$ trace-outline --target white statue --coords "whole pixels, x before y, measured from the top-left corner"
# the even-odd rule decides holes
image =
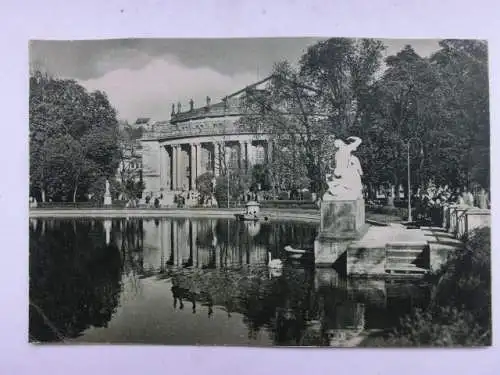
[[[354,200],[362,198],[362,188],[361,177],[363,173],[359,159],[351,153],[361,144],[361,139],[357,137],[348,137],[352,142],[347,144],[338,138],[333,142],[336,149],[335,156],[335,168],[332,174],[326,174],[328,190],[323,197],[323,200]]]
[[[110,185],[108,180],[106,180],[106,189],[104,197],[104,205],[107,206],[111,205],[112,203],[112,201],[110,191]]]

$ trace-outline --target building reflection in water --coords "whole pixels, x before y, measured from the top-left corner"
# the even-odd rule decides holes
[[[182,310],[190,309],[194,315],[202,312],[210,317],[223,311],[229,317],[236,313],[240,314],[248,329],[248,335],[251,339],[261,330],[267,331],[275,345],[325,345],[342,346],[366,329],[390,327],[405,313],[427,298],[418,287],[416,291],[404,285],[387,283],[383,280],[353,280],[342,278],[332,269],[316,269],[312,267],[290,265],[286,262],[281,275],[271,275],[267,267],[269,250],[274,258],[283,257],[284,246],[290,244],[295,247],[309,247],[317,234],[315,225],[284,223],[257,223],[228,220],[175,218],[166,220],[120,219],[101,221],[79,220],[68,221],[62,226],[53,220],[30,220],[31,238],[41,241],[49,235],[62,249],[74,241],[78,249],[85,247],[114,249],[121,259],[121,299],[129,292],[125,280],[131,280],[135,289],[140,288],[140,278],[155,276],[169,279],[174,308]],[[51,289],[39,291],[40,285],[36,286],[33,296],[52,294],[60,297],[59,304],[65,305],[70,300],[49,284],[42,283],[42,287]],[[51,263],[53,267],[29,273],[33,280],[47,278],[47,274],[59,272],[56,263]],[[30,249],[37,257],[44,256],[40,243],[31,243]],[[87,287],[93,290],[93,279],[89,278]],[[105,311],[114,311],[117,305],[111,305]],[[115,297],[107,299],[114,304],[118,303]],[[82,236],[93,240],[80,242]],[[77,307],[68,304],[67,311]],[[93,309],[91,300],[87,299],[87,304]],[[44,304],[50,309],[56,305]],[[115,281],[113,285],[120,285],[120,281]],[[68,231],[73,233],[68,239]],[[83,327],[93,323],[89,321]]]

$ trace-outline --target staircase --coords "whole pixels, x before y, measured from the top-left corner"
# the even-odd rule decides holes
[[[389,274],[404,274],[423,275],[429,272],[429,247],[427,242],[391,242],[386,244],[386,253],[385,272]]]

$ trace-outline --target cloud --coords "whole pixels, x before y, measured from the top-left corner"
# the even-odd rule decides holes
[[[171,55],[166,55],[149,59],[149,62],[141,67],[115,69],[99,78],[79,81],[80,83],[90,91],[99,90],[106,92],[111,103],[117,110],[119,118],[133,121],[138,117],[151,117],[156,120],[169,120],[172,103],[181,102],[185,110],[188,106],[188,102],[192,97],[196,107],[204,105],[206,96],[210,96],[213,103],[218,102],[221,98],[258,80],[257,74],[247,73],[241,73],[233,75],[225,75],[208,67],[189,68],[184,65],[175,57]],[[139,56],[135,58],[143,63],[147,56]]]
[[[270,60],[269,56],[250,49],[245,51],[240,47],[237,54],[234,50],[217,50],[226,44],[213,41],[209,52],[207,42],[187,46],[179,45],[177,53],[159,54],[152,50],[144,47],[142,51],[126,45],[115,45],[96,54],[92,64],[92,71],[101,73],[97,78],[81,79],[80,83],[90,90],[100,90],[106,92],[113,106],[117,109],[119,118],[134,122],[137,117],[151,117],[156,120],[166,120],[170,119],[171,105],[180,101],[184,109],[188,109],[188,103],[191,98],[195,101],[195,108],[204,105],[206,96],[211,96],[213,104],[225,96],[255,82],[269,71],[272,64],[268,61],[258,78],[256,69],[252,70],[248,68],[264,59]],[[420,55],[427,56],[438,49],[438,40],[386,39],[382,41],[388,46],[385,56],[397,53],[406,44],[411,44]],[[282,52],[275,44],[281,41],[275,43],[265,42],[276,48],[275,55]],[[296,48],[290,55],[299,55],[296,43],[291,46]],[[77,52],[81,46],[75,46]],[[71,53],[73,60],[77,57]],[[84,67],[90,64],[79,64]],[[79,53],[81,63],[82,52]],[[240,45],[234,41],[235,46]]]

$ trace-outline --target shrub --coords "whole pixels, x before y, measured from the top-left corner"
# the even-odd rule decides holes
[[[366,205],[366,212],[381,214],[400,217],[402,219],[406,219],[408,216],[408,209],[406,208],[391,207],[387,206],[376,205],[370,204],[371,205]]]
[[[465,244],[464,248],[451,255],[446,263],[437,274],[438,281],[433,292],[433,305],[446,305],[459,308],[463,308],[472,313],[482,327],[486,328],[490,326],[491,322],[491,253],[490,228],[481,228],[472,232]]]
[[[387,337],[385,344],[387,346],[470,346],[489,345],[491,341],[491,336],[489,332],[485,332],[477,322],[473,314],[467,311],[447,306],[448,307],[441,307],[436,311],[417,309],[410,315],[402,319],[398,328]]]

